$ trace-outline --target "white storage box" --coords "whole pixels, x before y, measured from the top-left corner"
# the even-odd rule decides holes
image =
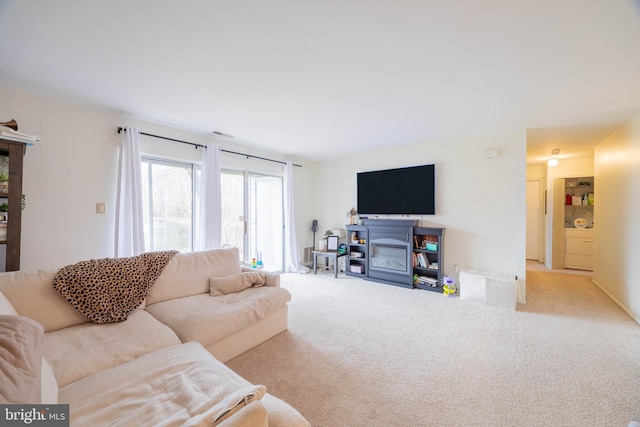
[[[514,310],[516,309],[517,295],[517,284],[514,276],[477,270],[461,270],[459,275],[460,291],[460,296],[461,300],[465,300],[493,305],[500,306]]]
[[[354,273],[363,274],[364,272],[364,266],[360,265],[350,265],[350,271]]]

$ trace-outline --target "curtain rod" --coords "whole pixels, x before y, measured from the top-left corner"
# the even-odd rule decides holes
[[[194,146],[196,148],[202,148],[206,149],[208,147],[205,145],[190,142],[167,137],[151,134],[143,132],[138,132],[142,135],[151,137],[180,143]],[[232,151],[221,149],[221,151],[226,153],[244,156],[248,159],[249,158],[253,158],[273,162],[282,164],[286,164],[286,162],[281,161],[258,156]],[[120,133],[127,130],[122,127],[118,127],[117,132]],[[297,164],[293,164],[293,166],[302,167],[301,165]]]

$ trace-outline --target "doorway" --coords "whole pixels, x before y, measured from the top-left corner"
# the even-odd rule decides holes
[[[246,171],[235,171],[223,170],[221,175],[222,195],[222,244],[239,248],[241,261],[249,263],[254,259],[262,261],[265,270],[274,271],[282,271],[284,258],[283,251],[284,246],[283,205],[283,177],[254,173]]]

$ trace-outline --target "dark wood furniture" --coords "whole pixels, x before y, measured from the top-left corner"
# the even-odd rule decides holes
[[[0,244],[5,244],[6,248],[5,271],[16,271],[20,269],[21,240],[22,190],[23,168],[23,158],[26,151],[26,143],[0,138],[0,155],[8,157],[9,174],[9,186],[7,192],[0,192],[0,203],[8,203],[8,209],[7,232],[5,239],[0,240]]]

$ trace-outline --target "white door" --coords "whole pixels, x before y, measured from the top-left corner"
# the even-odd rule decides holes
[[[526,259],[540,261],[540,234],[541,214],[540,191],[540,181],[527,181],[526,192],[526,204],[527,208],[526,213]]]

